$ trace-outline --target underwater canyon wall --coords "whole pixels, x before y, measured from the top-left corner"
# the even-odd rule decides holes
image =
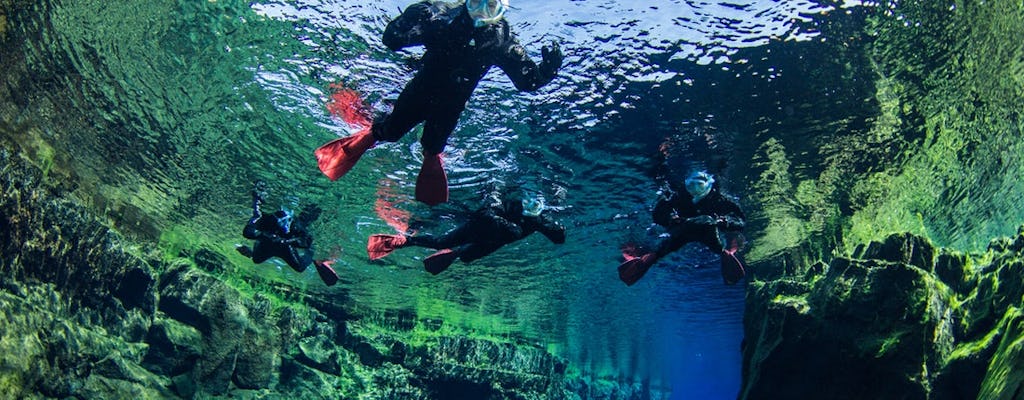
[[[851,69],[874,81],[877,115],[867,119],[867,127],[843,131],[845,142],[885,144],[891,161],[839,179],[829,171],[843,170],[850,157],[835,157],[819,175],[799,178],[788,155],[797,150],[778,143],[765,147],[760,159],[766,160],[760,173],[751,175],[758,199],[779,200],[759,209],[769,232],[795,233],[804,239],[780,251],[763,251],[752,265],[745,318],[744,375],[740,397],[751,399],[787,398],[1024,399],[1024,327],[1022,278],[1024,271],[1024,209],[1021,202],[1024,155],[1024,46],[1015,38],[1024,27],[1024,3],[1020,2],[883,2],[862,10],[848,36],[857,40],[825,48],[859,52]],[[799,229],[779,229],[786,226],[817,227],[818,236]]]
[[[343,309],[344,299],[325,300],[288,287],[271,287],[258,281],[227,281],[223,270],[229,262],[212,252],[192,249],[170,258],[145,243],[132,242],[112,230],[69,196],[65,188],[45,184],[42,171],[22,159],[16,146],[6,139],[0,143],[0,235],[0,327],[0,398],[349,398],[376,399],[665,399],[669,393],[642,384],[590,379],[576,375],[565,361],[530,343],[443,333],[444,321],[421,321],[411,314],[359,317]]]
[[[1024,312],[1024,225],[1015,236],[993,240],[985,254],[973,255],[935,247],[926,239],[908,234],[897,234],[857,249],[853,254],[788,272],[769,263],[754,266],[758,278],[749,285],[745,318],[744,383],[740,398],[756,399],[777,398],[881,399],[886,398],[921,399],[1019,399],[1024,393]]]

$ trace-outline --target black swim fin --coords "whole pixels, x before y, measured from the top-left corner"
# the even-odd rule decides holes
[[[631,286],[641,279],[656,261],[654,253],[649,253],[639,257],[631,258],[620,265],[618,268],[619,277],[627,286]]]
[[[735,251],[727,251],[722,251],[721,260],[721,271],[725,284],[730,285],[735,284],[745,276],[745,270],[743,264],[735,255]]]
[[[316,262],[315,260],[314,265],[320,277],[324,282],[328,286],[333,286],[338,282],[339,278],[335,270],[330,266],[335,262],[328,260],[321,260]]]
[[[425,269],[432,274],[436,275],[444,271],[458,258],[459,254],[449,249],[444,249],[435,253],[423,260]]]
[[[440,154],[430,155],[424,152],[424,159],[416,182],[415,195],[416,200],[431,206],[447,202],[449,197],[449,193],[447,177],[445,172]]]

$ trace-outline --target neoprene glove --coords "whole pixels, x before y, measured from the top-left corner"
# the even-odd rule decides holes
[[[264,202],[264,199],[267,195],[267,184],[261,180],[255,181],[252,189],[251,194],[254,200],[260,203]]]
[[[563,54],[557,42],[552,41],[549,46],[543,46],[541,50],[542,54],[541,68],[552,74],[562,67],[563,59]]]

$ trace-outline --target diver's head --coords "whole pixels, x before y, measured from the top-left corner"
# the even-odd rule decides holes
[[[521,201],[522,211],[522,215],[530,217],[536,217],[540,215],[544,210],[544,203],[543,198],[539,197],[529,196],[525,196]]]
[[[473,19],[475,27],[481,27],[498,22],[502,17],[509,6],[509,0],[466,0],[465,6],[471,18]]]
[[[693,198],[694,203],[698,202],[709,194],[715,181],[711,174],[703,171],[697,171],[690,174],[685,180],[685,187],[687,191]]]
[[[292,214],[290,211],[282,209],[277,211],[273,214],[276,219],[279,226],[285,233],[289,233],[291,225],[292,219]]]

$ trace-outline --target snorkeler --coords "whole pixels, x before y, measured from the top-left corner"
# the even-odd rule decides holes
[[[620,279],[628,285],[633,285],[661,258],[690,242],[697,241],[703,243],[711,250],[721,255],[721,273],[726,284],[736,284],[745,274],[744,267],[735,254],[739,245],[731,239],[728,247],[723,245],[720,233],[727,233],[736,236],[745,226],[745,216],[736,201],[722,194],[711,175],[705,172],[695,172],[685,179],[685,190],[672,192],[665,198],[660,199],[654,208],[653,217],[655,223],[666,228],[670,236],[659,244],[657,250],[641,255],[623,253],[627,260],[618,267]]]
[[[565,243],[566,235],[564,226],[546,216],[543,202],[540,198],[512,195],[500,201],[497,196],[491,196],[491,203],[475,212],[466,223],[441,236],[427,234],[413,236],[405,234],[394,235],[382,234],[372,235],[368,240],[367,251],[371,260],[383,258],[398,248],[413,246],[441,249],[423,260],[426,271],[436,275],[447,269],[457,259],[468,263],[490,254],[507,244],[520,240],[535,232],[540,232],[555,244]]]
[[[424,123],[421,141],[424,159],[417,179],[415,198],[431,206],[448,201],[447,177],[442,164],[441,155],[473,90],[492,66],[496,65],[508,75],[518,90],[533,91],[545,85],[554,78],[562,63],[563,55],[557,43],[542,48],[542,60],[539,66],[530,59],[525,50],[511,32],[509,23],[502,17],[509,6],[508,0],[467,0],[465,4],[425,1],[411,5],[402,14],[387,25],[383,35],[383,43],[394,52],[409,46],[425,46],[421,68],[401,92],[391,114],[375,117],[371,128],[362,130],[350,136],[332,141],[318,148],[315,153],[320,170],[331,180],[339,179],[354,166],[363,153],[379,141],[396,142],[419,123]]]
[[[335,285],[339,278],[328,261],[313,261],[312,237],[305,228],[319,217],[321,209],[314,205],[302,211],[297,218],[293,218],[292,213],[283,209],[270,214],[265,214],[260,210],[267,192],[265,182],[257,181],[252,192],[253,214],[243,231],[243,236],[256,241],[253,247],[238,245],[235,249],[244,256],[252,259],[254,263],[262,263],[272,257],[279,257],[298,273],[304,271],[313,262],[321,279],[329,286]],[[303,254],[299,255],[300,248]]]

